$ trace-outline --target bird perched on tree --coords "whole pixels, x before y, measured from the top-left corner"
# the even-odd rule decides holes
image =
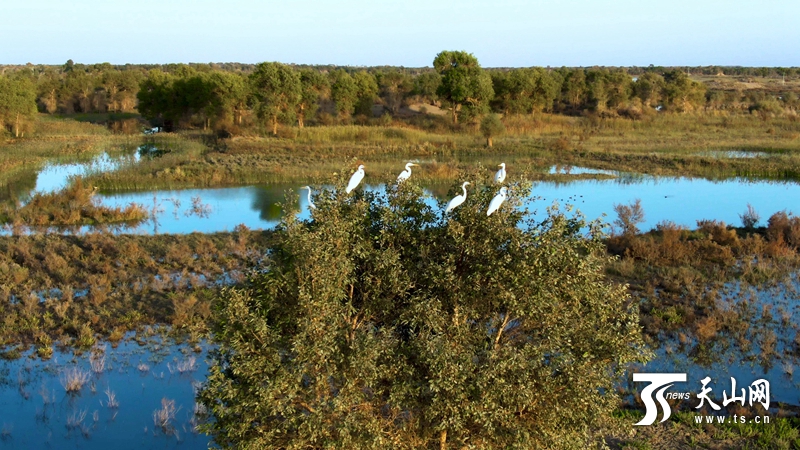
[[[418,164],[411,163],[407,163],[405,166],[405,170],[402,171],[397,178],[397,183],[400,183],[408,179],[411,175],[411,166],[418,166]]]
[[[462,204],[466,200],[467,192],[465,186],[471,183],[465,181],[462,185],[463,195],[458,195],[451,200],[446,207],[445,214],[449,213],[451,211]]]
[[[346,193],[350,193],[354,189],[356,188],[363,179],[365,175],[364,169],[364,165],[359,165],[357,170],[351,177],[348,184],[346,189]]]
[[[308,190],[307,197],[309,208],[314,210],[317,209],[311,198],[311,190],[310,186],[305,186],[300,188],[301,189],[306,189]]]
[[[507,187],[502,187],[499,192],[491,201],[489,205],[487,212],[487,216],[489,216],[493,213],[499,209],[502,204],[506,199],[507,195]]]
[[[505,163],[502,163],[498,166],[502,168],[499,169],[495,175],[494,180],[495,183],[497,184],[501,183],[505,180],[506,176]]]

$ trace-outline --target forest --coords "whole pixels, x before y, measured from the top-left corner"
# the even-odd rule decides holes
[[[408,105],[421,105],[449,112],[453,123],[476,120],[490,112],[506,115],[534,115],[541,112],[568,115],[591,115],[637,119],[659,111],[688,112],[748,112],[763,115],[794,115],[800,104],[799,68],[690,67],[482,68],[474,55],[464,52],[440,52],[430,68],[305,66],[276,63],[244,64],[189,64],[141,65],[79,64],[70,60],[62,66],[33,65],[0,67],[0,117],[6,133],[19,138],[33,131],[36,112],[54,115],[89,114],[110,114],[120,117],[137,112],[165,131],[192,128],[211,129],[224,136],[255,132],[277,134],[278,125],[304,125],[363,124],[386,115],[398,119],[409,115]]]

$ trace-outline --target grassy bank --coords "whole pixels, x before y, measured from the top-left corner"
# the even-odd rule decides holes
[[[366,164],[368,177],[375,182],[391,181],[398,175],[405,161],[416,160],[422,162],[413,175],[423,180],[453,180],[461,169],[480,163],[492,168],[500,161],[506,162],[510,169],[534,179],[547,179],[541,169],[558,164],[662,175],[718,178],[741,176],[781,179],[800,179],[800,122],[787,118],[762,119],[753,115],[677,115],[659,114],[639,120],[616,118],[573,117],[544,115],[506,118],[506,133],[496,139],[493,148],[486,148],[484,139],[474,127],[466,126],[455,129],[433,125],[395,122],[387,126],[328,126],[284,129],[277,137],[247,136],[216,140],[212,135],[194,132],[160,135],[152,138],[152,145],[169,147],[167,155],[118,172],[94,176],[90,182],[106,190],[130,190],[210,187],[277,182],[305,182],[328,178],[331,174],[361,163]],[[743,157],[731,157],[724,152],[742,152]]]
[[[141,136],[114,134],[105,126],[71,119],[40,115],[37,122],[35,137],[0,142],[0,187],[38,169],[48,162],[64,163],[71,162],[87,161],[104,152],[112,154],[123,151],[129,151],[137,147],[141,140]]]

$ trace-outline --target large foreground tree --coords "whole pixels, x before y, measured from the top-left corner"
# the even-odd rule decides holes
[[[299,221],[291,215],[275,233],[268,269],[252,277],[248,286],[226,290],[216,305],[217,323],[214,337],[220,348],[200,398],[214,417],[204,427],[222,447],[307,449],[336,448],[497,448],[582,447],[619,402],[615,387],[623,367],[642,356],[637,308],[629,300],[624,287],[608,283],[602,274],[606,258],[596,225],[588,225],[553,211],[543,222],[535,222],[515,208],[527,190],[518,184],[511,184],[512,196],[499,212],[487,218],[485,208],[496,191],[484,174],[472,173],[467,179],[473,181],[467,200],[446,219],[424,201],[421,189],[410,181],[384,194],[370,192],[345,195],[342,188],[322,192],[315,197],[316,208],[310,221]]]

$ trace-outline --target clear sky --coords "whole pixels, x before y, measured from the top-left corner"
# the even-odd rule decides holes
[[[68,58],[80,63],[260,62],[353,65],[431,66],[435,54],[442,50],[465,50],[476,55],[484,67],[563,66],[703,65],[800,66],[800,0],[667,0],[559,0],[545,1],[504,0],[484,1],[462,0],[308,0],[302,1],[200,0],[3,0],[0,10],[0,64],[63,64]]]

